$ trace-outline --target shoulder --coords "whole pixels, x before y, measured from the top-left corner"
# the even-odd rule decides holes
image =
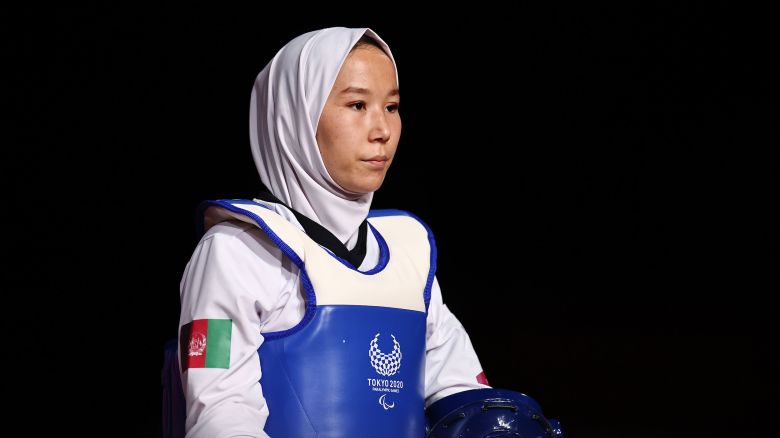
[[[246,263],[253,264],[260,260],[266,264],[281,265],[283,256],[282,252],[262,230],[251,224],[236,220],[227,220],[219,223],[211,227],[203,236],[198,245],[199,249],[213,255],[218,256],[219,261],[227,263]]]
[[[259,309],[265,312],[275,308],[284,294],[294,290],[294,282],[298,272],[296,267],[283,256],[281,252],[260,229],[251,224],[232,220],[215,224],[205,233],[195,249],[180,282],[180,294],[182,314],[182,323],[194,319],[199,319],[199,315],[227,315],[228,319],[238,320],[246,316],[241,309]]]
[[[225,239],[231,239],[246,233],[251,233],[253,226],[248,223],[236,220],[229,220],[218,223],[205,232],[201,240],[216,239],[222,240]]]

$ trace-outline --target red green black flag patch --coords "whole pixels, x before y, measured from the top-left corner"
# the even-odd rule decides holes
[[[199,319],[188,323],[181,328],[180,337],[180,345],[182,372],[190,368],[229,368],[232,319]]]

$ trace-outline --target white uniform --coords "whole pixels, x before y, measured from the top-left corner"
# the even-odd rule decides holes
[[[195,438],[234,437],[240,436],[267,437],[263,430],[269,412],[259,382],[262,370],[257,351],[263,342],[263,334],[293,328],[304,316],[304,295],[297,268],[258,227],[247,223],[231,221],[218,224],[207,231],[197,246],[186,268],[180,285],[181,307],[180,327],[196,319],[231,319],[232,327],[229,368],[190,368],[181,376],[187,403],[186,436]],[[427,321],[425,383],[426,406],[441,398],[460,391],[488,387],[477,380],[483,370],[465,330],[443,302],[438,282],[434,279]],[[368,271],[378,263],[379,247],[372,233],[367,232],[365,259],[358,270]],[[283,206],[256,200],[269,206],[292,223],[303,229],[290,210]],[[312,372],[316,372],[316,364],[312,364]]]

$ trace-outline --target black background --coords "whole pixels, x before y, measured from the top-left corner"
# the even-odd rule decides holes
[[[178,281],[197,240],[195,206],[202,199],[253,197],[260,189],[248,142],[248,102],[254,77],[282,45],[300,33],[327,26],[372,27],[393,48],[400,74],[404,130],[396,161],[373,206],[412,210],[433,228],[439,248],[439,278],[446,302],[467,329],[493,386],[520,390],[539,400],[548,416],[560,418],[570,437],[745,436],[770,429],[777,410],[776,307],[767,304],[777,290],[777,53],[770,14],[721,2],[673,5],[555,5],[496,9],[398,10],[395,6],[346,3],[315,11],[301,5],[274,13],[265,7],[143,7],[7,11],[3,15],[6,88],[3,106],[11,108],[10,143],[1,147],[9,195],[3,214],[9,239],[3,312],[5,391],[14,406],[8,418],[25,414],[38,420],[22,429],[34,435],[46,429],[104,436],[159,436],[161,346],[178,331]]]

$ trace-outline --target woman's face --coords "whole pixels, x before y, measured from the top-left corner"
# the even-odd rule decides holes
[[[323,109],[317,129],[316,138],[323,161],[331,178],[343,188],[356,194],[363,194],[375,191],[380,187],[396,151],[401,131],[401,121],[398,109],[400,99],[393,62],[382,50],[373,46],[360,46],[350,53],[343,64]]]

